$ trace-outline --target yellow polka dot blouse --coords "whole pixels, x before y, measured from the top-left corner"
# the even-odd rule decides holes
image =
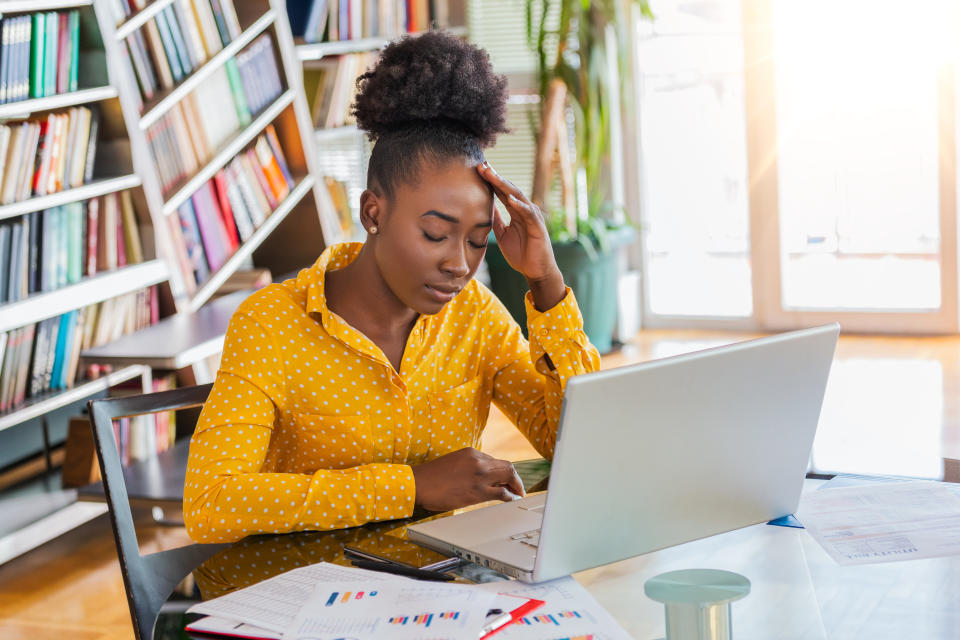
[[[198,542],[229,542],[251,534],[342,528],[412,515],[416,487],[410,467],[465,447],[478,446],[492,400],[518,427],[542,456],[552,457],[565,380],[599,368],[599,355],[583,332],[581,315],[571,290],[553,309],[538,313],[528,292],[526,306],[530,344],[499,300],[484,286],[474,280],[436,315],[420,317],[409,335],[398,372],[375,344],[326,307],[323,274],[352,262],[362,245],[351,243],[330,246],[313,266],[300,272],[296,278],[261,289],[242,303],[230,320],[217,377],[192,437],[184,491],[184,516],[189,535]]]

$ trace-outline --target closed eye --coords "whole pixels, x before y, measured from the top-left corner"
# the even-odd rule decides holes
[[[481,243],[476,243],[472,241],[468,241],[469,244],[473,247],[477,249],[483,249],[487,247],[487,242]]]
[[[423,232],[424,237],[430,241],[433,242],[440,242],[446,239],[445,237],[435,237],[425,232]]]

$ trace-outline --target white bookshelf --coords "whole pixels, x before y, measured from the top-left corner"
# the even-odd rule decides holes
[[[119,40],[124,39],[157,15],[161,11],[172,4],[173,0],[154,0],[141,10],[132,15],[121,24],[117,26],[113,36]]]
[[[117,97],[117,90],[111,86],[100,86],[44,97],[13,102],[0,105],[0,120],[28,118],[34,113],[71,107],[111,99]]]
[[[141,378],[145,389],[149,388],[152,377],[150,368],[143,365],[130,365],[93,380],[79,382],[69,389],[48,392],[29,399],[15,410],[0,414],[0,432],[66,406],[91,397],[121,383],[137,378]]]
[[[94,0],[6,0],[0,2],[0,13],[6,14],[13,13],[64,10],[91,6]]]
[[[15,328],[30,324],[117,296],[133,292],[166,281],[169,273],[167,264],[161,260],[151,260],[143,263],[127,266],[108,272],[103,272],[83,279],[77,283],[47,292],[33,294],[19,301],[0,306],[0,332],[8,331]]]
[[[0,206],[0,220],[88,199],[137,187],[142,183],[140,179],[135,173],[116,177],[96,179],[79,187],[66,190]]]

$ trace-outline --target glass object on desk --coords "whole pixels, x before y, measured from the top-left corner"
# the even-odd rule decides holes
[[[750,581],[738,573],[712,569],[683,569],[657,575],[646,582],[644,588],[646,595],[656,601],[664,604],[666,620],[666,640],[729,640],[733,637],[732,628],[731,603],[748,595],[750,591]]]

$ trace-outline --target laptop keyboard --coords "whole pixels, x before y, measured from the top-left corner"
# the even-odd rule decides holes
[[[540,529],[533,530],[509,536],[511,540],[516,540],[534,547],[538,547],[540,536]]]

